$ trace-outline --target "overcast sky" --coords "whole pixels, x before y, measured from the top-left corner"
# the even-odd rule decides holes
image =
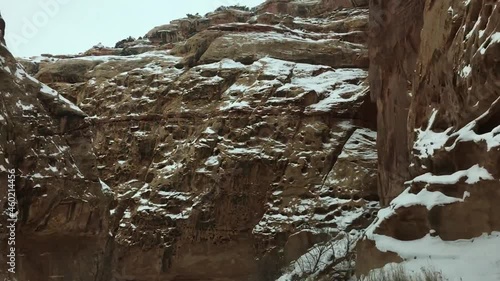
[[[155,26],[166,24],[171,20],[183,17],[188,13],[197,13],[204,14],[222,5],[232,5],[243,3],[250,7],[260,4],[264,0],[123,0],[1,0],[0,5],[0,11],[6,22],[6,36],[7,46],[14,55],[22,57],[38,55],[43,53],[58,54],[74,54],[82,52],[99,43],[112,47],[116,42],[129,36],[137,37],[142,36]]]

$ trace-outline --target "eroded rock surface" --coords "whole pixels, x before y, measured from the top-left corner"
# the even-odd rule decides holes
[[[248,66],[229,59],[181,70],[174,67],[181,58],[155,53],[144,53],[142,57],[155,56],[155,62],[143,61],[141,66],[131,70],[115,68],[111,73],[90,78],[77,98],[79,105],[89,114],[94,125],[94,146],[98,156],[98,168],[103,178],[117,193],[114,236],[116,240],[114,260],[117,271],[116,278],[122,279],[132,277],[147,281],[154,276],[196,278],[203,276],[241,280],[259,271],[254,258],[272,246],[283,246],[289,235],[299,230],[320,227],[348,230],[357,218],[360,226],[369,223],[374,206],[367,208],[366,202],[377,200],[375,181],[375,133],[368,128],[372,120],[356,119],[367,100],[366,71],[361,69],[333,69],[327,66],[296,63],[268,58],[261,59]],[[92,72],[110,68],[106,64],[126,66],[129,59],[102,61]],[[237,265],[229,272],[224,264],[232,262]],[[192,267],[202,265],[205,271],[191,271]]]
[[[102,280],[215,280],[262,280],[270,265],[262,262],[266,258],[284,267],[282,248],[291,248],[287,262],[300,255],[322,237],[296,239],[297,235],[326,228],[333,235],[341,231],[357,231],[369,225],[378,206],[376,184],[375,121],[376,109],[370,100],[367,80],[368,66],[365,31],[367,24],[367,9],[343,9],[333,12],[334,5],[319,15],[301,17],[278,14],[227,10],[202,17],[194,16],[148,32],[149,41],[127,42],[129,47],[148,45],[134,55],[117,56],[113,48],[95,48],[82,56],[41,58],[24,63],[36,77],[76,104],[88,115],[81,127],[91,131],[98,175],[113,191],[113,201],[110,207],[109,240],[102,266],[109,270]]]
[[[407,119],[410,102],[411,82],[413,78],[420,41],[420,32],[422,25],[423,10],[424,0],[416,1],[371,1],[370,6],[369,46],[370,68],[370,89],[372,97],[377,104],[378,110],[378,125],[379,139],[377,147],[379,158],[379,192],[382,204],[386,205],[404,190],[402,186],[409,176],[407,168],[409,164],[409,153],[407,135]],[[409,24],[400,24],[404,20]]]
[[[1,217],[2,227],[0,233],[2,254],[1,259],[0,276],[6,280],[49,280],[51,276],[62,275],[68,280],[95,280],[101,278],[105,273],[100,264],[105,260],[109,221],[109,204],[112,198],[105,195],[106,185],[100,180],[96,165],[96,158],[92,151],[92,132],[84,119],[87,115],[70,102],[45,85],[41,84],[25,72],[3,45],[0,48],[0,97],[1,101],[0,118],[0,176],[2,183],[0,197],[4,212]],[[7,257],[10,247],[15,247],[17,255],[15,271],[17,275],[8,275]],[[15,187],[8,194],[7,181],[11,169],[15,169]],[[12,224],[7,219],[12,212],[17,219],[15,236],[5,226]],[[15,202],[15,208],[8,210],[8,202]],[[14,243],[8,243],[10,237],[15,237]],[[78,264],[76,268],[68,259]]]
[[[113,240],[108,261],[116,280],[153,280],[159,276],[166,280],[190,279],[197,280],[261,280],[263,272],[270,265],[257,262],[256,257],[268,256],[279,262],[283,253],[273,251],[284,247],[290,235],[305,230],[327,228],[334,232],[362,228],[370,222],[378,200],[375,182],[376,169],[374,107],[369,100],[368,86],[366,82],[368,61],[364,35],[367,17],[366,9],[331,12],[320,18],[292,18],[289,22],[286,15],[261,14],[248,22],[234,23],[236,19],[218,22],[211,18],[209,26],[197,28],[191,38],[161,39],[170,42],[180,41],[172,52],[158,50],[130,56],[103,56],[40,60],[36,76],[79,105],[90,117],[99,174],[115,193],[112,209],[111,231]],[[297,247],[293,256],[301,255],[308,247]],[[227,52],[239,43],[238,51]],[[221,45],[234,42],[222,51]],[[150,34],[162,34],[159,29]]]
[[[390,72],[374,71],[379,76],[371,76],[372,84],[382,88],[375,80],[390,81],[395,77],[400,83],[396,84],[389,82],[386,96],[379,97],[379,140],[384,138],[382,131],[393,127],[386,125],[390,118],[399,119],[398,111],[394,114],[393,107],[406,90],[403,78],[414,82],[408,99],[412,101],[408,113],[408,128],[392,138],[403,142],[407,135],[408,148],[400,147],[400,151],[409,151],[401,159],[397,158],[397,148],[394,156],[379,149],[381,168],[382,197],[387,196],[386,203],[398,190],[405,190],[391,202],[389,207],[380,211],[376,223],[369,228],[367,239],[360,249],[358,267],[360,274],[391,261],[418,258],[436,260],[435,264],[439,264],[440,256],[429,247],[425,256],[416,253],[410,257],[403,249],[419,242],[422,246],[426,245],[424,241],[432,241],[432,247],[438,247],[448,241],[470,239],[470,243],[483,234],[488,235],[493,239],[500,229],[499,202],[500,198],[499,149],[499,103],[500,83],[498,62],[500,55],[500,5],[494,1],[422,1],[423,9],[412,9],[412,18],[422,19],[422,29],[419,47],[414,47],[407,53],[407,45],[396,45],[395,54],[406,53],[418,60]],[[406,12],[406,6],[389,5],[381,8],[375,5],[374,9],[385,15],[400,15]],[[420,26],[417,20],[415,27],[402,31],[401,36],[409,38],[414,35],[414,28]],[[393,34],[390,24],[381,25],[381,33]],[[388,175],[393,175],[390,171],[396,171],[397,178],[383,180]],[[478,270],[473,263],[467,269],[473,273]],[[493,280],[489,273],[485,273],[485,280]],[[373,56],[384,59],[383,52]],[[385,16],[390,23],[393,18]]]
[[[308,17],[324,13],[326,11],[334,10],[339,8],[368,7],[368,0],[311,0],[307,1],[295,0],[269,0],[255,8],[259,13],[268,12],[276,14],[283,14],[302,17]]]

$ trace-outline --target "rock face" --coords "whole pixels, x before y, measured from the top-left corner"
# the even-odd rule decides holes
[[[304,17],[316,16],[325,12],[341,8],[365,7],[369,5],[367,0],[311,0],[307,1],[295,0],[268,0],[255,9],[260,13],[266,12],[276,14],[284,14],[293,16]]]
[[[191,15],[187,18],[175,20],[166,25],[159,26],[154,28],[147,33],[146,36],[151,42],[165,44],[181,42],[200,32],[205,30],[210,27],[215,25],[239,22],[246,22],[252,17],[253,13],[235,9],[227,9],[210,13],[203,17],[198,15]]]
[[[408,168],[409,164],[409,155],[407,135],[407,119],[410,103],[411,82],[413,78],[419,47],[422,22],[424,0],[400,2],[402,1],[390,1],[371,1],[370,8],[369,42],[370,70],[370,89],[373,100],[377,102],[378,112],[378,125],[379,139],[377,147],[379,158],[379,193],[382,205],[388,205],[389,202],[403,191],[403,182],[409,178]],[[400,24],[403,19],[411,24]]]
[[[25,72],[3,45],[0,48],[0,97],[1,101],[0,118],[0,176],[2,187],[6,187],[9,179],[15,174],[15,180],[9,182],[10,189],[1,188],[0,195],[2,210],[0,238],[2,255],[0,259],[0,277],[5,280],[36,280],[48,280],[53,276],[64,276],[65,280],[97,280],[105,274],[100,264],[104,261],[108,237],[110,197],[105,196],[105,184],[100,181],[96,165],[96,158],[92,151],[92,132],[84,119],[86,114],[73,104],[45,85],[41,84]],[[15,247],[16,256],[15,269],[7,265],[6,255],[12,251],[10,247]],[[10,218],[17,218],[15,234],[5,226],[11,225]],[[9,275],[8,268],[15,271],[17,275]],[[69,260],[79,265],[75,266]]]
[[[271,267],[265,260],[274,262],[278,268],[301,255],[315,243],[326,238],[314,234],[317,230],[328,229],[333,233],[362,229],[370,223],[377,207],[375,107],[370,100],[367,80],[368,64],[366,44],[367,9],[347,9],[336,11],[330,9],[315,17],[293,17],[268,13],[224,12],[237,16],[219,18],[214,14],[177,21],[148,33],[154,50],[131,56],[102,56],[42,59],[27,65],[36,77],[76,103],[88,116],[83,127],[91,131],[98,175],[113,190],[113,201],[110,206],[109,239],[105,249],[105,259],[99,265],[109,270],[101,280],[270,280],[280,271],[268,272]],[[174,48],[169,51],[162,50],[165,46]],[[228,41],[240,47],[227,46]]]
[[[213,41],[199,60],[200,63],[209,63],[219,61],[225,58],[229,58],[239,62],[249,63],[268,56],[285,60],[313,64],[321,64],[336,67],[349,67],[368,68],[368,60],[365,46],[361,44],[342,41],[337,38],[327,38],[321,39],[290,35],[288,29],[263,33],[261,32],[252,32],[250,27],[250,32],[240,33],[225,34],[217,38]],[[237,25],[237,29],[242,25]]]
[[[267,56],[295,62],[326,65],[334,67],[351,67],[368,68],[368,54],[366,48],[366,41],[365,28],[367,27],[366,10],[353,10],[341,11],[319,18],[292,18],[288,15],[277,15],[268,13],[257,15],[248,23],[231,23],[212,26],[190,38],[185,42],[177,44],[172,50],[172,54],[185,56],[184,63],[191,66],[197,63],[210,63],[218,61],[224,58],[229,58],[242,63],[248,64]]]
[[[415,169],[410,171],[415,176],[425,173],[440,175],[456,174],[460,179],[450,187],[435,183],[429,185],[427,189],[439,191],[447,195],[459,198],[470,195],[464,203],[438,208],[437,220],[430,225],[443,240],[451,240],[472,238],[483,233],[500,230],[499,206],[496,202],[500,199],[499,180],[500,176],[498,168],[500,153],[497,133],[500,110],[498,103],[500,88],[500,74],[498,61],[500,57],[499,22],[500,7],[498,3],[486,1],[475,1],[466,5],[444,1],[435,5],[427,3],[419,57],[414,90],[415,97],[410,108],[409,118],[411,135],[410,139],[413,144],[412,163],[415,163]],[[441,141],[427,142],[433,132],[443,137]],[[426,181],[418,177],[413,180],[413,188],[417,190],[423,188],[416,183]],[[450,212],[454,214],[453,219],[442,220]],[[461,224],[467,224],[469,228],[457,227]],[[441,40],[434,40],[441,34]]]
[[[44,57],[16,62],[4,47],[0,47],[0,90],[2,102],[0,113],[1,180],[7,182],[9,170],[15,168],[19,220],[17,225],[18,257],[17,280],[141,280],[276,280],[285,265],[294,265],[288,277],[297,273],[297,262],[318,245],[335,237],[341,242],[359,236],[369,224],[357,254],[357,273],[362,274],[391,262],[430,258],[438,264],[443,254],[428,245],[440,247],[458,239],[475,247],[474,240],[484,234],[494,240],[500,228],[499,114],[500,5],[494,1],[481,0],[463,1],[371,1],[368,21],[367,1],[313,0],[309,1],[271,0],[249,11],[227,8],[203,16],[193,15],[150,30],[143,40],[124,39],[114,49],[98,45],[81,55]],[[319,278],[334,279],[333,263],[314,272]],[[8,228],[1,228],[2,252],[7,252]],[[3,189],[0,194],[3,206],[8,206],[9,194]],[[0,277],[8,278],[6,268],[0,268]],[[376,213],[379,201],[385,208]],[[2,217],[1,225],[7,225],[7,217]]]
[[[381,197],[386,205],[393,196],[402,193],[385,209],[380,211],[376,223],[369,228],[366,240],[361,244],[358,265],[360,274],[391,261],[409,258],[394,247],[383,246],[383,239],[392,239],[392,244],[408,245],[416,239],[433,239],[434,246],[443,241],[471,239],[500,230],[499,202],[500,198],[500,176],[498,168],[500,157],[498,133],[500,80],[499,74],[500,40],[499,19],[500,5],[493,1],[415,1],[407,5],[397,5],[398,1],[387,1],[378,5],[374,0],[370,8],[374,10],[371,26],[380,34],[391,34],[390,38],[374,44],[378,46],[371,50],[371,89],[377,99],[379,112],[379,141],[386,138],[387,142],[379,143],[379,153]],[[408,60],[398,60],[402,65],[387,66],[382,63],[386,57],[380,46],[394,45],[398,41],[405,43],[396,44],[393,53]],[[395,23],[402,18],[413,18],[414,26],[404,26]],[[414,82],[408,96],[407,80]],[[405,120],[407,115],[408,124],[398,124],[399,120]],[[397,144],[384,148],[387,143]],[[417,37],[421,26],[420,38]]]
[[[146,58],[136,69],[111,69],[107,64],[127,66],[127,59],[103,61],[90,73],[100,73],[78,88],[84,89],[77,98],[81,108],[93,116],[94,146],[98,156],[98,168],[102,177],[117,193],[115,216],[113,267],[119,280],[133,277],[140,280],[148,280],[159,275],[165,278],[199,278],[210,275],[215,279],[243,280],[259,271],[254,260],[270,246],[284,245],[289,235],[299,230],[317,227],[348,228],[355,217],[362,225],[369,221],[373,209],[364,207],[367,200],[377,201],[375,181],[375,133],[368,128],[369,120],[356,119],[366,102],[366,71],[359,69],[333,69],[327,66],[303,64],[265,58],[247,66],[228,59],[183,70],[174,67],[180,58],[152,53],[155,63]],[[227,271],[226,263],[234,263],[233,271]],[[206,269],[193,272],[193,267]],[[343,217],[349,215],[353,218],[346,221]],[[100,70],[112,70],[104,75]],[[55,65],[67,63],[59,60]]]

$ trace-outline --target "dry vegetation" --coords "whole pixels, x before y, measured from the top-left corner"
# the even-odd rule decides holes
[[[433,270],[432,268],[422,268],[420,272],[412,274],[408,273],[402,266],[395,266],[390,269],[386,270],[380,270],[376,272],[369,274],[369,276],[359,278],[358,281],[445,281],[449,280],[442,276],[441,272]]]

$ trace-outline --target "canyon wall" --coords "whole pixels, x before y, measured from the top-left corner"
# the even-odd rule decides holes
[[[15,271],[17,280],[48,280],[49,276],[65,276],[66,280],[94,280],[103,275],[102,263],[104,259],[109,227],[109,204],[113,198],[106,195],[106,186],[100,181],[91,139],[93,134],[85,119],[86,114],[73,104],[53,90],[37,81],[25,72],[3,45],[0,48],[0,97],[1,101],[0,126],[0,169],[2,185],[0,198],[3,209],[1,220],[1,234],[0,278],[11,281],[8,269]],[[13,252],[17,254],[14,266],[6,264],[11,260],[6,254]]]
[[[371,102],[368,82],[367,9],[330,1],[310,1],[307,9],[295,15],[290,11],[304,4],[300,1],[289,1],[284,10],[268,10],[271,1],[251,12],[227,9],[202,16],[190,16],[153,29],[143,39],[120,43],[118,48],[95,47],[81,55],[42,57],[20,60],[28,73],[57,91],[44,86],[59,101],[63,98],[79,114],[60,112],[50,104],[43,105],[49,124],[40,123],[41,114],[33,122],[33,139],[48,134],[70,148],[60,148],[61,165],[51,157],[46,166],[34,164],[53,152],[44,146],[53,144],[50,138],[24,144],[18,150],[33,153],[33,161],[23,154],[9,162],[21,179],[26,172],[44,177],[25,187],[19,180],[16,194],[21,206],[20,215],[26,222],[25,240],[18,242],[25,247],[18,280],[185,280],[273,280],[280,275],[283,267],[306,252],[314,244],[343,232],[357,234],[371,222],[378,207],[375,105]],[[35,89],[5,102],[13,107],[21,96],[27,99],[25,107],[41,111]],[[67,177],[46,177],[45,172],[68,171]],[[13,85],[16,78],[13,71],[2,76]],[[12,132],[2,128],[2,137],[11,137]]]
[[[424,0],[412,1],[391,1],[370,1],[369,44],[370,67],[369,74],[372,99],[377,103],[378,111],[378,131],[379,140],[377,145],[379,168],[379,193],[382,205],[386,205],[403,191],[403,182],[409,178],[408,170],[410,153],[408,149],[407,118],[411,100],[411,89],[420,43],[420,32],[422,28]]]
[[[439,254],[433,254],[433,249],[450,241],[470,238],[470,243],[482,235],[495,235],[500,229],[499,203],[500,198],[499,149],[498,129],[499,111],[498,102],[500,91],[499,75],[500,39],[499,33],[500,7],[497,1],[371,1],[370,8],[371,43],[370,56],[370,85],[379,109],[378,143],[379,157],[379,190],[383,205],[389,206],[379,212],[377,220],[367,231],[366,237],[358,249],[358,273],[365,273],[371,269],[380,267],[389,262],[423,258],[439,260]],[[404,254],[403,248],[411,248],[413,241],[433,241],[433,247],[424,248],[425,258],[416,254],[409,256]],[[475,272],[474,264],[465,267],[471,272]],[[392,241],[392,247],[383,242]]]

